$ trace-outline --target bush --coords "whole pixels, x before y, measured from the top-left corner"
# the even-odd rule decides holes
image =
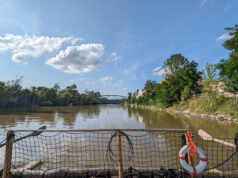
[[[182,102],[188,101],[192,96],[192,92],[190,88],[188,87],[190,86],[185,86],[184,90],[182,91],[181,98]]]

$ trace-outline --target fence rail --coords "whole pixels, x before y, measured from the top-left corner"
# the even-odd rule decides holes
[[[50,130],[40,129],[38,130],[17,130],[9,131],[7,137],[5,158],[3,174],[4,178],[13,176],[16,177],[96,177],[100,176],[107,177],[115,176],[124,177],[188,177],[191,176],[183,169],[179,163],[178,154],[182,146],[188,144],[188,139],[185,134],[188,129],[107,129],[85,130]],[[198,134],[193,134],[193,142],[200,147],[205,152],[208,162],[206,169],[201,175],[212,177],[238,177],[237,137],[229,138],[220,138],[218,143],[217,141],[201,138]],[[190,165],[196,165],[200,158],[192,158],[188,155],[185,157]]]
[[[116,131],[133,132],[171,132],[180,133],[184,133],[190,129],[71,129],[53,130],[52,129],[48,130],[43,129],[33,130],[23,130],[17,129],[12,131],[16,133],[19,132],[51,132],[112,132]]]

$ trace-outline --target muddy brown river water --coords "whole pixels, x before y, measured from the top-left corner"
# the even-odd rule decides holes
[[[181,128],[191,129],[194,133],[200,128],[204,130],[215,137],[233,137],[235,132],[238,131],[238,125],[221,123],[207,119],[197,118],[187,118],[183,116],[159,111],[154,111],[137,108],[133,108],[117,104],[113,104],[111,105],[94,105],[86,106],[64,107],[40,107],[30,111],[21,109],[17,110],[0,110],[0,139],[5,137],[7,130],[12,129],[36,129],[43,125],[46,125],[48,129],[86,129],[131,128],[139,129],[144,128],[150,129],[159,128],[175,128],[183,129]]]
[[[202,129],[210,134],[214,137],[234,137],[234,133],[238,131],[238,125],[219,123],[216,121],[212,121],[208,119],[196,118],[187,118],[181,115],[178,115],[165,112],[148,110],[146,109],[134,108],[118,104],[107,105],[80,106],[68,107],[40,107],[33,110],[26,110],[22,109],[16,110],[0,110],[0,141],[4,139],[8,130],[13,129],[37,129],[45,124],[48,129],[154,129],[158,128],[175,129],[190,129],[193,133],[197,133],[198,129]],[[4,150],[0,148],[0,158],[1,156],[0,165],[2,166]],[[163,139],[156,139],[160,141]]]

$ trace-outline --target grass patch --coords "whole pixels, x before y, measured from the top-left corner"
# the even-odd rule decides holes
[[[198,113],[215,114],[221,113],[229,115],[233,117],[234,118],[238,118],[238,106],[233,104],[233,98],[227,98],[223,96],[209,96],[205,94],[202,95],[198,97],[192,98],[186,102],[181,103],[173,106],[172,108],[175,109],[185,110],[189,109],[193,111]]]

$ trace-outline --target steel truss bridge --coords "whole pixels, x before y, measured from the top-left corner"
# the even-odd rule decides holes
[[[114,104],[120,103],[124,100],[127,99],[127,96],[119,95],[101,95],[100,99],[101,97],[102,101],[104,98],[104,102],[107,101],[105,102],[112,103],[116,103]]]

